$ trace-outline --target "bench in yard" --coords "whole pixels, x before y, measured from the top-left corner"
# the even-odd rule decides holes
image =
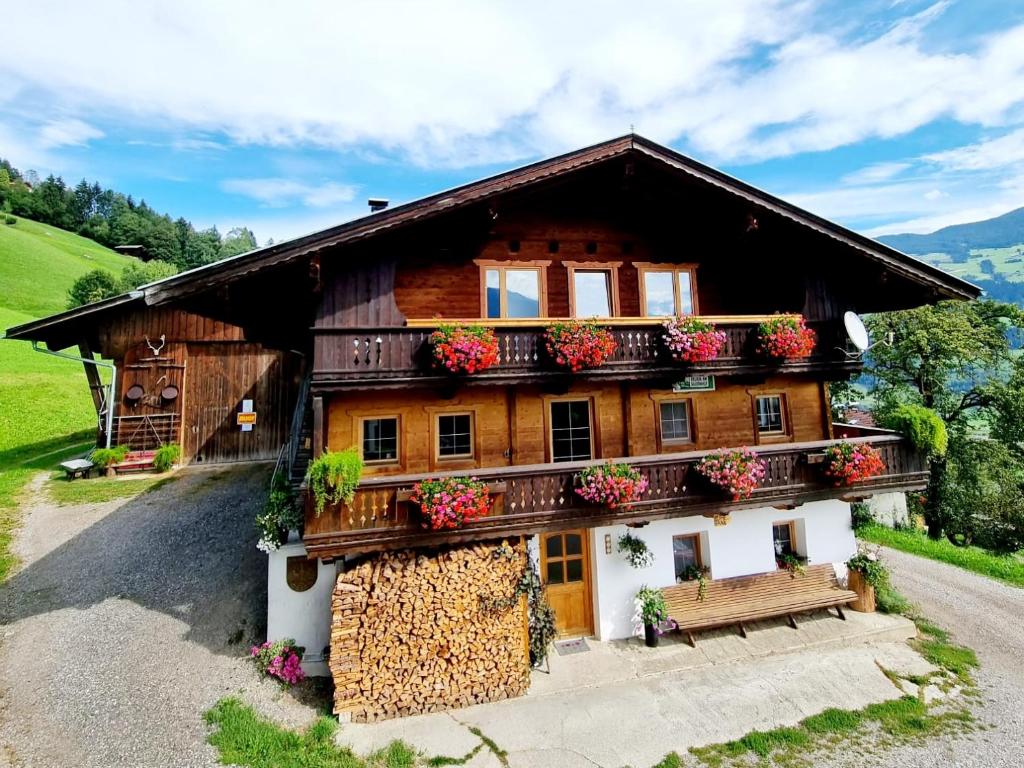
[[[785,570],[755,575],[708,581],[704,601],[698,599],[698,581],[691,581],[663,588],[669,616],[686,635],[691,645],[695,646],[693,632],[736,625],[742,637],[746,637],[745,622],[786,616],[792,628],[797,629],[795,613],[835,608],[839,617],[844,620],[843,606],[857,599],[857,593],[840,587],[831,564],[808,565],[803,573],[791,573]]]

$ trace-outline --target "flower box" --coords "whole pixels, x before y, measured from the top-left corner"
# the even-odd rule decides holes
[[[499,347],[497,338],[493,329],[480,326],[441,326],[430,335],[434,365],[456,374],[473,374],[487,369],[499,362]]]
[[[639,500],[648,487],[649,483],[648,478],[626,463],[615,464],[610,463],[586,469],[575,475],[575,493],[591,503],[603,505],[609,509],[627,509]]]
[[[696,470],[709,481],[729,494],[734,502],[749,498],[765,475],[764,462],[758,458],[755,452],[747,448],[717,451],[706,456],[697,463]]]
[[[816,336],[813,330],[807,328],[804,318],[800,315],[781,315],[763,322],[758,326],[759,352],[769,357],[782,360],[806,358],[812,354],[816,343]]]
[[[664,343],[675,361],[692,363],[707,362],[716,359],[727,340],[727,333],[716,330],[714,324],[692,317],[675,317],[664,323]]]
[[[410,495],[410,501],[420,506],[423,527],[433,530],[459,529],[466,523],[487,515],[492,507],[487,484],[474,478],[464,477],[452,477],[437,479],[427,479],[415,484]]]
[[[824,473],[834,480],[836,486],[850,485],[880,474],[885,471],[885,465],[878,450],[869,445],[853,445],[845,441],[825,449]]]
[[[574,373],[590,368],[596,368],[606,361],[616,350],[617,344],[611,332],[593,322],[574,320],[553,325],[545,328],[545,347],[552,360],[558,365],[569,369]]]

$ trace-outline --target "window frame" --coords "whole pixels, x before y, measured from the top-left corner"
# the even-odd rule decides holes
[[[575,272],[608,272],[609,307],[611,314],[606,318],[598,318],[603,319],[620,317],[619,285],[618,272],[623,262],[593,261],[562,261],[563,265],[568,271],[569,317],[577,319],[585,319],[592,316],[578,316],[576,312],[575,277]]]
[[[547,463],[567,463],[573,461],[585,461],[589,459],[567,459],[563,461],[555,460],[554,437],[553,408],[556,403],[579,402],[585,402],[588,408],[590,453],[590,461],[599,457],[599,444],[596,426],[596,405],[594,397],[590,395],[570,395],[558,397],[544,398],[544,416],[545,422]]]
[[[787,526],[789,533],[791,554],[796,557],[801,557],[797,545],[797,537],[796,522],[794,519],[775,521],[772,524],[772,554],[774,559],[783,556],[778,554],[775,547],[776,538],[775,537],[775,529],[778,527]]]
[[[681,292],[679,288],[678,272],[686,272],[689,276],[691,297],[693,308],[692,313],[687,313],[695,316],[700,314],[697,275],[698,265],[693,263],[671,263],[635,262],[634,266],[638,269],[638,282],[640,297],[640,309],[643,317],[669,317],[662,315],[647,315],[646,274],[650,272],[672,272],[673,300],[676,316],[682,315],[681,308]]]
[[[402,418],[400,413],[382,413],[361,415],[356,418],[359,452],[364,464],[370,468],[383,467],[401,467],[404,455]],[[385,459],[369,460],[365,458],[365,422],[370,421],[376,421],[392,419],[396,422],[396,457],[392,459]]]
[[[479,318],[486,320],[508,319],[513,320],[531,320],[535,318],[510,318],[508,314],[508,305],[505,280],[505,271],[509,269],[514,270],[523,270],[530,269],[538,272],[538,313],[537,318],[547,318],[548,311],[547,268],[552,264],[552,260],[491,260],[477,259],[473,262],[479,266],[480,294],[480,305]],[[488,270],[497,270],[499,274],[499,318],[489,318],[487,310],[487,274]]]
[[[705,563],[700,532],[692,532],[694,533],[678,534],[672,536],[672,544],[673,564],[674,578],[678,580],[678,573],[676,573],[675,550],[674,543],[676,539],[690,538],[694,540],[695,565],[699,569],[705,569]]]
[[[785,392],[777,391],[751,392],[752,417],[755,439],[757,443],[785,440],[791,436],[791,421],[789,410],[788,399]],[[758,400],[767,398],[778,398],[781,423],[781,429],[764,431],[760,430],[760,423],[758,415]]]
[[[656,429],[658,439],[659,451],[664,447],[693,446],[696,442],[693,398],[688,397],[663,397],[655,400],[655,407]],[[667,404],[678,404],[683,403],[686,410],[688,433],[687,438],[666,438],[664,432],[664,425],[662,413],[662,407]]]
[[[464,409],[449,411],[434,411],[432,418],[434,459],[439,464],[466,462],[472,462],[476,460],[478,451],[476,443],[477,434],[476,423],[476,415],[473,410]],[[444,417],[466,416],[469,420],[469,453],[442,455],[440,446],[441,438],[440,420]]]

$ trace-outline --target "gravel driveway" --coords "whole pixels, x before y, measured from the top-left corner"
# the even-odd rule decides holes
[[[0,766],[131,766],[135,768],[216,765],[215,753],[206,743],[202,713],[221,697],[236,692],[267,714],[293,725],[304,724],[314,713],[276,685],[258,680],[245,655],[251,641],[264,637],[267,560],[255,548],[254,512],[265,498],[266,466],[227,470],[184,471],[166,486],[131,499],[101,504],[59,507],[49,503],[36,480],[17,545],[23,568],[0,589]]]
[[[858,756],[853,764],[860,766],[880,766],[906,768],[921,768],[982,766],[986,768],[1020,768],[1024,761],[1024,591],[948,565],[886,549],[882,554],[891,571],[894,586],[921,609],[928,618],[949,631],[955,641],[973,648],[977,653],[981,666],[976,675],[983,701],[974,711],[979,721],[991,727],[969,736],[950,739],[934,739],[915,747],[902,747],[879,756]],[[838,758],[833,762],[821,762],[822,766],[850,765],[849,760]]]

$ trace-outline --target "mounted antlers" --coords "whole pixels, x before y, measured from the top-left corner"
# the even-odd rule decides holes
[[[166,343],[166,339],[165,334],[161,334],[160,338],[160,342],[159,346],[154,346],[150,341],[148,336],[149,335],[145,336],[145,341],[148,346],[155,356],[159,356],[161,351]]]

